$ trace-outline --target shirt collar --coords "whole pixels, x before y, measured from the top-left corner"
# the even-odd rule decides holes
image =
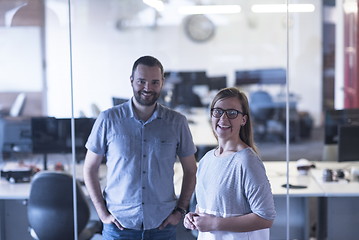
[[[148,122],[150,122],[154,120],[155,119],[161,119],[163,115],[163,106],[157,102],[156,105],[155,109],[152,115],[147,121]],[[128,101],[128,105],[130,110],[130,117],[133,118],[138,119],[138,117],[135,112],[133,106],[133,97]]]

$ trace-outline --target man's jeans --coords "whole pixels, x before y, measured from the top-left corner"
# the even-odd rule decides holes
[[[157,229],[143,230],[137,230],[127,229],[121,230],[117,228],[114,224],[104,224],[102,235],[103,240],[175,240],[176,238],[176,226],[171,225],[167,225],[166,228],[165,228],[161,230]]]

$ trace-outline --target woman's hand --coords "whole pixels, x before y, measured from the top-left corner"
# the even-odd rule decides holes
[[[196,229],[197,229],[202,232],[206,232],[213,231],[217,230],[217,228],[219,217],[217,217],[213,215],[202,213],[201,214],[197,214],[194,216],[193,217],[193,222],[192,222]]]
[[[186,214],[184,218],[184,225],[187,229],[194,230],[196,229],[196,227],[194,223],[194,217],[197,216],[198,216],[198,214],[193,212],[190,212]]]

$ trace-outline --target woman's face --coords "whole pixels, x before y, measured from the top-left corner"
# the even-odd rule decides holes
[[[243,110],[239,99],[235,97],[231,97],[229,98],[221,99],[216,102],[213,108],[215,112],[212,111],[211,119],[212,127],[218,138],[224,140],[235,140],[239,139],[239,134],[241,127],[245,125],[248,117],[238,112],[243,112]],[[213,117],[214,113],[217,113],[217,117]],[[222,116],[218,116],[223,112]],[[227,111],[229,110],[235,110],[233,111]]]

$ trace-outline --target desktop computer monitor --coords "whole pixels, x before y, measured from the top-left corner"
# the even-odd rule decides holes
[[[74,131],[75,139],[75,146],[76,154],[84,154],[88,151],[85,147],[85,145],[90,134],[95,120],[94,118],[76,118],[74,119],[75,123],[75,133]],[[59,118],[61,119],[57,119],[59,123],[59,130],[60,134],[60,138],[63,139],[63,146],[64,152],[69,153],[73,152],[72,151],[72,147],[71,124],[71,119],[65,118],[63,119]]]
[[[334,144],[338,144],[339,136],[339,128],[344,125],[359,125],[359,111],[358,107],[353,109],[329,110],[325,111],[325,133],[325,137],[324,141],[326,145]]]
[[[36,154],[59,153],[64,152],[62,139],[60,137],[59,128],[59,124],[56,118],[52,117],[37,117],[31,119],[31,133],[32,141],[33,145],[32,152]]]
[[[32,152],[31,129],[30,118],[8,117],[5,118],[0,118],[0,162],[7,160],[13,160],[15,154],[29,154]]]
[[[37,117],[31,119],[32,152],[41,154],[56,153],[72,153],[72,143],[71,120],[70,118],[65,118],[43,117]],[[76,153],[80,154],[84,154],[86,151],[85,144],[90,133],[95,120],[94,118],[74,118],[75,124],[75,147]]]
[[[200,85],[207,85],[208,83],[206,72],[207,71],[179,71],[178,73],[181,79],[181,81],[183,84]]]
[[[338,153],[338,160],[339,162],[346,161],[359,161],[359,125],[344,125],[339,128]]]
[[[339,129],[341,126],[352,125],[359,125],[359,109],[343,109],[337,110],[333,109],[325,111],[324,128],[324,138],[323,157],[323,161],[339,161],[338,157],[339,157],[338,143],[339,141]]]
[[[206,85],[210,84],[208,82],[207,75],[205,70],[201,70],[197,71],[167,71],[164,73],[165,81],[165,85],[166,83],[175,84],[181,84],[202,85]]]
[[[235,74],[235,82],[236,86],[248,85],[257,84],[277,84],[282,85],[286,84],[286,70],[283,68],[270,68],[266,69],[262,69],[244,70],[236,71]]]
[[[227,87],[227,77],[225,76],[220,76],[216,77],[208,77],[209,86],[209,90],[219,90]]]
[[[190,107],[202,107],[203,105],[198,95],[193,92],[193,86],[198,85],[207,85],[209,84],[206,73],[205,71],[181,71],[173,72],[173,71],[164,75],[168,77],[168,83],[173,83],[171,105],[173,107],[179,106]]]

